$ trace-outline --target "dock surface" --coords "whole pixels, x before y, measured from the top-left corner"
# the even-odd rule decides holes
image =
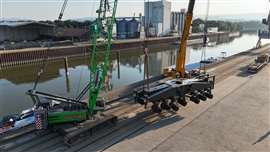
[[[193,105],[180,110],[179,114],[177,115],[183,119],[173,122],[177,118],[165,119],[159,122],[149,125],[121,142],[114,145],[105,151],[158,151],[162,152],[167,151],[258,151],[266,152],[270,150],[270,124],[269,120],[270,104],[270,67],[269,65],[254,76],[241,76],[233,75],[218,83],[214,91],[215,98],[211,101],[198,105]]]
[[[30,133],[8,141],[0,142],[0,151],[12,151],[16,152],[25,151],[29,152],[33,151],[51,151],[55,152],[74,151],[105,151],[112,152],[141,151],[145,152],[152,151],[257,151],[266,152],[270,150],[270,65],[268,65],[256,74],[251,75],[246,72],[248,64],[252,63],[258,54],[270,52],[270,45],[267,45],[262,48],[243,53],[217,65],[210,68],[209,71],[217,76],[217,83],[214,90],[214,99],[202,102],[198,106],[190,102],[187,107],[181,107],[177,114],[168,113],[156,114],[144,114],[140,108],[128,113],[129,109],[122,113],[123,117],[132,118],[119,123],[118,127],[105,127],[99,131],[70,147],[64,144],[61,136],[56,133],[44,133],[42,136],[35,133]],[[133,117],[138,111],[142,112],[141,117]],[[126,104],[125,106],[131,109],[137,106]],[[116,109],[114,111],[119,113],[121,111]]]

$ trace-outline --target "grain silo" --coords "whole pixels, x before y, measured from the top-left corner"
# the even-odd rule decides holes
[[[128,38],[138,38],[139,36],[139,23],[134,17],[132,20],[128,21],[127,26],[127,32]]]
[[[127,24],[128,22],[124,19],[120,20],[119,19],[116,23],[116,29],[117,35],[117,39],[126,39],[127,37]]]

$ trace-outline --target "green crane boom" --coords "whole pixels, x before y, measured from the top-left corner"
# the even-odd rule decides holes
[[[90,26],[90,31],[92,44],[92,48],[89,60],[90,79],[89,83],[85,89],[83,89],[78,98],[74,99],[37,91],[36,89],[36,85],[40,77],[39,73],[37,80],[33,89],[28,91],[27,94],[31,96],[31,98],[36,105],[35,112],[35,121],[37,129],[46,129],[47,126],[64,123],[77,122],[85,121],[90,117],[94,115],[95,110],[97,110],[96,106],[97,104],[97,98],[104,81],[107,72],[112,41],[112,32],[113,26],[115,22],[115,17],[117,5],[118,0],[100,0],[100,5],[97,11],[98,15],[97,19]],[[81,101],[82,96],[88,91],[89,89],[89,100],[87,104]],[[102,62],[97,62],[97,55],[101,50],[104,54]],[[97,43],[98,39],[103,39],[98,48]]]
[[[90,78],[89,97],[88,106],[90,114],[93,114],[94,111],[96,106],[98,94],[99,94],[102,85],[103,85],[105,77],[106,76],[109,62],[109,57],[111,48],[112,40],[112,34],[113,26],[115,22],[115,17],[117,5],[118,0],[101,0],[99,9],[97,10],[98,16],[98,17],[95,22],[91,25],[90,29],[92,42],[92,49],[89,68],[90,70]],[[101,45],[104,50],[104,54],[103,61],[98,63],[97,62],[97,54],[99,51],[97,45],[97,40],[100,38],[104,39]]]

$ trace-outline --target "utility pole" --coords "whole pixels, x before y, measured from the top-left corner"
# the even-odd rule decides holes
[[[259,48],[261,45],[261,39],[270,39],[270,9],[269,11],[268,18],[264,18],[262,21],[262,23],[266,25],[267,27],[268,25],[268,29],[266,30],[259,30],[258,34],[259,38],[259,39],[256,45],[256,48]],[[270,0],[269,1],[270,3]]]

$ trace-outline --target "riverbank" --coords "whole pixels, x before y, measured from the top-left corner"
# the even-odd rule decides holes
[[[17,113],[32,106],[32,103],[28,96],[25,95],[25,92],[33,87],[37,74],[44,62],[39,63],[29,64],[14,66],[0,70],[0,115],[4,115],[12,113]],[[48,92],[70,97],[76,97],[79,91],[89,80],[89,70],[88,68],[89,60],[88,56],[81,56],[79,57],[72,57],[68,58],[69,86],[67,83],[65,75],[65,66],[63,58],[46,62],[46,66],[38,84],[38,90]],[[117,60],[117,51],[111,53],[110,57],[108,73],[110,80],[109,85],[111,89],[114,89],[140,81],[143,79],[144,61],[143,49],[129,49],[120,52],[120,61]],[[150,76],[156,76],[161,74],[164,67],[174,65],[178,50],[178,46],[174,45],[168,45],[158,45],[149,47],[149,72]],[[226,51],[228,56],[227,57],[249,49],[253,47],[257,40],[257,35],[242,34],[242,36],[226,43],[218,44],[213,47],[207,47],[206,50],[207,58],[212,57],[218,57],[222,51]],[[202,48],[195,46],[187,47],[187,64],[195,63],[200,61]],[[102,55],[98,56],[102,59]]]
[[[80,43],[75,43],[74,45],[70,46],[53,47],[47,48],[33,48],[14,50],[8,50],[0,51],[0,68],[4,68],[17,65],[28,64],[39,62],[45,59],[51,60],[66,57],[80,56],[84,56],[88,54],[92,45],[87,42],[82,42]],[[157,38],[140,39],[122,40],[117,40],[113,41],[112,47],[112,51],[124,51],[128,49],[132,49],[141,48],[145,45],[149,47],[159,45],[170,44],[174,43],[180,39],[179,37],[161,37]],[[230,40],[231,38],[238,37],[241,33],[218,32],[219,33],[209,33],[208,36],[211,42],[225,42]],[[203,34],[192,34],[188,42],[188,46],[202,44],[202,40]]]

